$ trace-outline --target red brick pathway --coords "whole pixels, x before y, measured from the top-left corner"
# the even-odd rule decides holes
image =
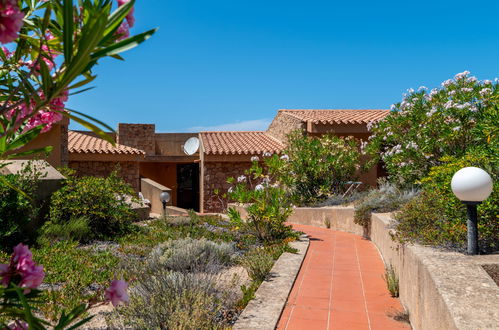
[[[384,264],[377,249],[371,242],[353,234],[328,229],[302,225],[292,225],[296,229],[304,232],[310,236],[310,246],[298,276],[295,282],[280,320],[277,329],[287,330],[296,329],[310,330],[321,329],[411,329],[408,324],[396,321],[388,315],[394,315],[403,309],[398,299],[391,297],[386,287],[386,283],[382,277],[384,273]]]

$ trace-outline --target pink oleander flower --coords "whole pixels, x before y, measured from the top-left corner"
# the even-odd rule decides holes
[[[133,6],[127,15],[126,18],[128,25],[130,28],[134,26],[135,22],[134,13],[134,9]],[[117,0],[118,6],[121,6],[131,1],[129,0]]]
[[[0,43],[8,43],[13,41],[18,38],[18,34],[23,24],[24,15],[19,8],[16,0],[0,0]]]
[[[128,38],[130,35],[129,27],[128,23],[124,21],[117,30],[116,33],[119,37],[118,40],[122,40]]]
[[[11,323],[7,326],[7,329],[12,330],[28,330],[29,328],[28,324],[26,322],[18,320],[15,321]]]
[[[105,291],[105,299],[112,302],[113,306],[117,306],[121,303],[128,303],[129,299],[129,296],[127,292],[128,285],[126,281],[120,280],[116,280],[116,279],[111,282],[111,286],[107,289]]]
[[[14,276],[19,276],[21,279],[19,286],[25,288],[25,293],[28,293],[32,289],[37,288],[43,281],[45,274],[43,270],[43,266],[37,266],[32,259],[32,254],[28,247],[20,243],[14,249],[12,257],[9,265],[3,264],[0,265],[0,275],[2,278],[1,284],[7,287]]]

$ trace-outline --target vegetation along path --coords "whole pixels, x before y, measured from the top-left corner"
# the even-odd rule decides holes
[[[278,329],[410,329],[409,324],[393,319],[403,315],[403,309],[398,299],[392,298],[388,290],[383,276],[385,272],[384,264],[376,247],[371,242],[353,234],[305,225],[293,225],[294,228],[308,234],[310,238],[310,246],[303,264],[293,287],[278,325]]]

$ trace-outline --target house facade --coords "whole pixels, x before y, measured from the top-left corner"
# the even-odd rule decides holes
[[[308,136],[320,136],[326,134],[332,134],[342,137],[351,136],[362,141],[367,140],[370,134],[367,128],[367,124],[381,120],[390,112],[386,110],[342,110],[338,109],[310,110],[283,109],[279,111],[266,131],[177,133],[155,133],[155,124],[119,124],[116,133],[111,134],[114,145],[102,139],[91,132],[79,131],[67,131],[67,125],[62,127],[53,135],[59,139],[60,143],[50,142],[55,146],[61,145],[59,153],[60,159],[55,155],[49,162],[57,166],[66,165],[75,170],[80,175],[107,176],[118,166],[120,175],[139,193],[140,189],[141,178],[147,178],[171,189],[173,205],[202,212],[221,212],[226,202],[220,197],[230,188],[226,178],[240,175],[251,166],[251,157],[265,153],[281,153],[286,147],[287,135],[298,129]],[[378,177],[382,175],[381,168],[374,168],[366,173],[359,173],[359,180],[366,185],[375,185]],[[197,137],[200,143],[199,150],[191,155],[186,155],[183,150],[184,143],[191,137]]]

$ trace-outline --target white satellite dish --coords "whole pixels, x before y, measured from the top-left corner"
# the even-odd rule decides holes
[[[186,155],[192,155],[198,151],[200,144],[199,139],[196,137],[192,137],[188,139],[183,146],[183,150]]]

